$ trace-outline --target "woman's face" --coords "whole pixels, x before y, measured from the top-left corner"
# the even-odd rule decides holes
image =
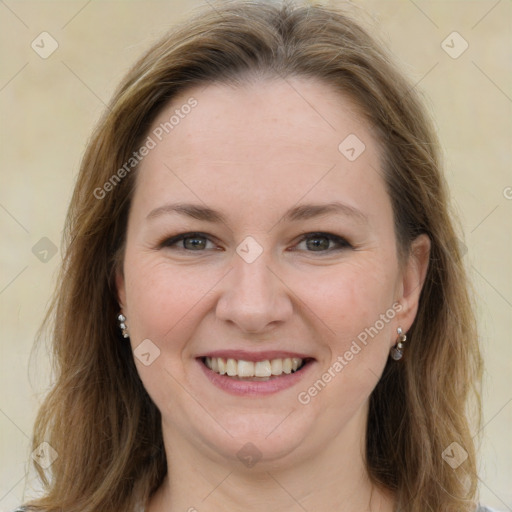
[[[298,78],[283,80],[268,80],[236,87],[216,84],[192,88],[180,94],[159,115],[148,134],[147,153],[140,165],[129,217],[123,272],[117,278],[119,296],[141,380],[163,416],[164,436],[175,451],[186,448],[218,461],[253,461],[292,464],[333,448],[346,449],[347,438],[356,443],[363,440],[368,400],[384,368],[399,326],[406,332],[413,321],[426,264],[429,240],[419,238],[412,257],[401,267],[398,262],[392,209],[382,176],[379,149],[369,127],[350,102],[321,82]]]

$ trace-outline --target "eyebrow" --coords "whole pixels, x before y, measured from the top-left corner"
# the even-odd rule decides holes
[[[283,216],[281,220],[288,222],[298,221],[331,214],[341,215],[352,218],[358,221],[368,222],[367,216],[361,211],[351,206],[337,201],[321,204],[303,204],[290,208]],[[178,214],[190,217],[199,220],[214,223],[223,223],[227,224],[225,216],[221,212],[202,205],[189,203],[174,203],[161,206],[154,209],[146,216],[148,220],[156,218],[166,214]]]

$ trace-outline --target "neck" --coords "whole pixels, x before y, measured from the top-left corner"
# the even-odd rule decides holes
[[[368,476],[364,463],[364,422],[362,416],[332,439],[307,459],[295,460],[292,465],[289,460],[260,461],[251,468],[219,458],[206,456],[204,452],[180,438],[178,432],[164,428],[164,442],[168,459],[168,473],[163,483],[151,500],[146,512],[217,512],[221,510],[228,512],[281,512],[285,510],[321,510],[327,512],[394,512],[394,500],[390,493],[373,485]]]

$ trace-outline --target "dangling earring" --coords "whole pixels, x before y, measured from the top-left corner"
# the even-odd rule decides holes
[[[121,312],[118,316],[119,326],[122,332],[122,336],[125,338],[128,338],[129,336],[128,332],[127,331],[127,327],[125,323],[126,319],[126,318]]]
[[[405,342],[407,338],[405,334],[403,334],[401,327],[398,327],[397,332],[398,334],[397,343],[391,348],[390,353],[391,357],[395,360],[399,360],[401,359],[403,355],[404,343]]]

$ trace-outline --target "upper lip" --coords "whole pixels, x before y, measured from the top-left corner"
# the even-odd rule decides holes
[[[290,358],[313,359],[310,355],[288,351],[282,351],[274,350],[254,352],[243,350],[215,350],[197,357],[202,358],[206,357],[215,358],[234,359],[238,360],[253,361],[253,362],[266,360]]]

